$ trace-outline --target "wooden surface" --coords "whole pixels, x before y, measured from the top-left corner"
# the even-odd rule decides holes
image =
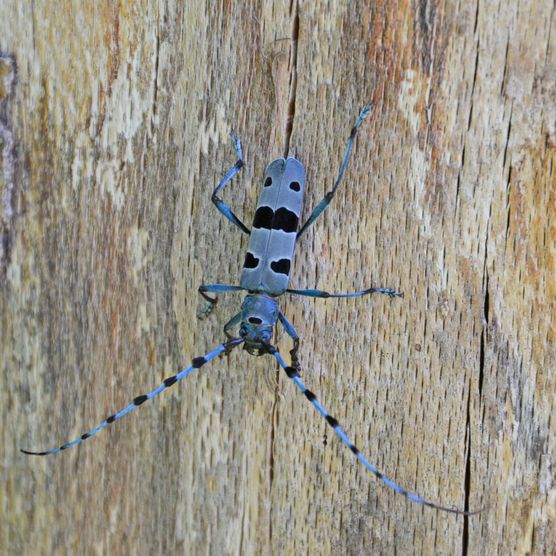
[[[0,132],[1,428],[0,546],[5,554],[543,554],[556,552],[555,420],[556,60],[556,9],[553,0],[205,3],[176,1],[64,2],[5,0],[0,3]],[[241,350],[217,360],[85,444],[49,458],[26,458],[18,448],[48,449],[76,437],[223,340],[222,326],[237,311],[242,296],[228,293],[206,321],[195,316],[205,307],[196,292],[202,282],[237,282],[247,241],[210,203],[211,190],[236,159],[228,135],[233,127],[243,139],[247,165],[223,196],[247,222],[251,220],[266,164],[289,149],[307,168],[306,215],[331,186],[353,122],[368,99],[376,106],[361,128],[343,186],[329,211],[300,241],[291,287],[352,291],[379,284],[403,290],[405,299],[310,300],[283,298],[282,307],[301,335],[305,381],[374,464],[402,485],[440,504],[486,511],[470,519],[436,512],[404,500],[365,471],[268,356],[256,359]],[[289,340],[280,332],[278,342],[286,353]]]

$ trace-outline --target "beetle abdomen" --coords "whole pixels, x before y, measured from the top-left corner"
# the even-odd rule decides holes
[[[285,292],[288,286],[292,259],[295,247],[297,230],[302,208],[305,179],[304,166],[296,158],[280,159],[274,161],[268,166],[265,176],[251,231],[250,239],[239,285],[248,290],[256,292],[263,291],[273,296],[278,296]]]

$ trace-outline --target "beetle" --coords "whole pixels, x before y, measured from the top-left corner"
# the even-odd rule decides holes
[[[314,298],[339,298],[356,297],[377,293],[392,297],[402,297],[401,293],[391,288],[373,287],[358,292],[333,294],[317,289],[296,290],[288,288],[292,260],[298,240],[329,206],[336,193],[345,172],[358,129],[371,110],[371,104],[367,104],[361,111],[350,133],[346,150],[333,187],[316,206],[305,223],[299,228],[305,185],[305,172],[303,164],[295,158],[279,158],[268,164],[251,229],[246,227],[219,195],[244,164],[241,142],[232,130],[231,136],[238,158],[236,162],[219,183],[213,192],[211,200],[222,215],[243,232],[250,236],[239,285],[217,284],[200,285],[199,292],[209,302],[209,312],[218,300],[210,295],[236,291],[247,291],[239,312],[224,325],[224,332],[229,339],[206,355],[194,358],[190,366],[178,373],[165,379],[161,385],[150,393],[138,396],[127,406],[75,440],[56,448],[41,452],[22,450],[25,454],[39,456],[51,455],[67,449],[89,438],[145,402],[169,388],[216,357],[242,344],[248,353],[255,356],[271,354],[308,401],[313,405],[357,459],[381,481],[413,502],[439,510],[458,514],[471,515],[482,512],[461,510],[435,504],[401,487],[383,474],[365,458],[348,437],[338,422],[320,403],[314,393],[305,386],[300,376],[299,337],[294,327],[280,310],[278,299],[284,293]],[[271,340],[278,321],[293,341],[293,348],[290,352],[291,362],[289,366]],[[239,325],[239,336],[235,337],[231,331]]]

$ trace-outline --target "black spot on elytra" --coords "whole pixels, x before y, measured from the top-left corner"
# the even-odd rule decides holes
[[[277,261],[272,261],[270,266],[273,271],[280,274],[289,275],[291,263],[289,259],[284,258]]]
[[[298,217],[295,213],[284,207],[279,208],[275,213],[269,206],[261,206],[256,211],[253,223],[253,228],[271,230],[269,229],[281,230],[287,233],[291,233],[297,231]]]
[[[244,263],[244,268],[252,269],[257,267],[259,263],[259,258],[253,256],[253,254],[249,252],[247,252]]]
[[[333,417],[331,415],[327,415],[326,418],[326,419],[330,426],[331,426],[334,428],[338,427],[339,426],[339,422]]]
[[[261,319],[257,317],[249,317],[248,320],[251,324],[262,324],[262,319]]]
[[[299,182],[295,181],[294,181],[289,184],[290,189],[294,191],[299,192],[300,190],[300,186]]]
[[[266,206],[260,206],[256,211],[253,223],[253,228],[260,229],[271,229],[274,215],[274,211],[270,207]]]
[[[135,398],[134,401],[135,406],[138,406],[142,404],[148,399],[147,395],[142,395]]]
[[[164,380],[164,386],[168,388],[177,382],[177,379],[175,375],[170,377],[169,377]]]
[[[195,368],[199,368],[205,364],[207,362],[205,358],[203,357],[195,357],[192,362],[192,366]]]
[[[268,187],[272,185],[272,179],[269,177],[267,177],[264,183],[264,187]]]
[[[290,233],[297,231],[298,217],[295,213],[284,207],[280,207],[276,212],[272,224],[272,228],[276,230],[281,230],[285,232]]]

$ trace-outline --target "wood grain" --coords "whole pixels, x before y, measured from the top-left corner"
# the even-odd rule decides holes
[[[553,0],[313,2],[225,2],[133,1],[61,2],[5,0],[0,4],[0,325],[2,485],[0,489],[0,544],[5,554],[547,554],[556,552],[555,422],[556,58],[556,9]],[[228,134],[233,127],[243,140],[247,164],[224,197],[246,222],[251,220],[266,163],[287,151],[303,161],[307,170],[306,216],[333,183],[351,126],[362,106],[371,99],[375,109],[360,130],[345,181],[328,213],[301,238],[291,287],[352,291],[378,284],[403,290],[404,299],[283,300],[282,307],[301,335],[304,380],[378,468],[404,486],[439,504],[486,511],[470,519],[436,512],[408,502],[373,478],[333,436],[326,424],[267,357],[253,358],[239,350],[210,364],[175,388],[79,447],[46,459],[25,457],[18,448],[48,449],[78,436],[223,340],[222,325],[236,312],[242,297],[229,293],[206,320],[198,320],[200,283],[237,282],[247,240],[216,212],[210,201],[211,190],[235,160]],[[279,333],[279,345],[289,350],[288,338]]]

